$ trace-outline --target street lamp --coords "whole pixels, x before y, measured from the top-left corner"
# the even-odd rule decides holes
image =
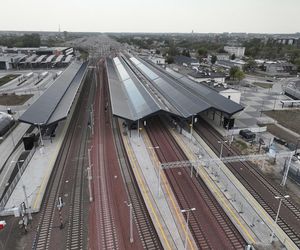
[[[278,219],[281,206],[283,198],[284,199],[286,199],[290,197],[289,195],[284,195],[286,196],[276,196],[273,198],[281,200],[279,202],[279,204],[277,212],[275,219],[275,224],[277,224]],[[275,234],[274,232],[274,228],[273,228],[271,236],[270,243],[274,242],[273,241],[274,235]]]
[[[41,123],[34,123],[34,125],[38,126],[40,136],[41,144],[42,148],[44,146],[43,139],[42,140],[42,135],[40,126],[44,124]]]
[[[197,114],[192,114],[192,120],[190,126],[190,140],[192,140],[192,135],[194,123],[194,116]]]
[[[129,202],[125,201],[124,202],[129,208],[130,224],[130,243],[133,243],[134,239],[133,241],[133,212],[132,203],[127,203]]]
[[[180,211],[183,213],[187,213],[186,225],[185,238],[185,250],[187,249],[187,243],[188,227],[189,219],[189,215],[191,211],[195,211],[197,209],[195,208],[191,208],[189,209],[184,209]]]
[[[221,159],[222,158],[223,146],[227,141],[228,140],[222,140],[217,142],[220,144],[221,144],[220,151],[219,159],[220,158]]]

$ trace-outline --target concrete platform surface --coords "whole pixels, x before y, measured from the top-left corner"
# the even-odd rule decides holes
[[[65,121],[59,123],[56,132],[56,136],[52,139],[52,143],[50,140],[43,140],[44,144],[44,147],[40,146],[37,149],[27,167],[21,177],[7,203],[4,211],[0,214],[5,215],[13,214],[12,208],[19,206],[22,202],[26,202],[24,190],[24,186],[28,202],[32,212],[38,212],[40,209],[41,203],[52,171],[58,154],[62,143],[65,132]]]

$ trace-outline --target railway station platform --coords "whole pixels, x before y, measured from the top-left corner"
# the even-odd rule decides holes
[[[36,148],[36,150],[16,186],[10,197],[7,202],[4,209],[1,213],[2,216],[10,215],[14,215],[14,208],[18,207],[24,201],[26,205],[25,192],[28,202],[30,208],[32,213],[39,212],[43,197],[46,190],[47,184],[50,178],[52,171],[66,132],[66,121],[63,121],[58,124],[56,131],[56,136],[51,139],[43,140],[44,146],[40,146]]]
[[[199,164],[195,171],[198,173],[205,182],[228,215],[243,235],[249,244],[253,244],[262,247],[270,247],[270,238],[272,231],[275,232],[278,241],[283,242],[288,249],[296,249],[295,245],[292,241],[274,221],[271,217],[224,164],[219,162],[217,163],[212,162],[205,166]],[[181,133],[173,129],[169,129],[175,139],[184,151],[190,161],[197,161],[198,159],[219,158],[197,133],[193,133],[192,140],[189,133],[183,130]]]
[[[127,135],[122,135],[129,158],[137,180],[138,180],[141,191],[147,206],[149,212],[162,243],[165,249],[184,249],[185,239],[185,223],[184,218],[181,214],[179,206],[177,204],[175,197],[164,189],[158,190],[158,161],[154,152],[155,148],[151,147],[150,141],[146,134],[142,132],[139,137],[137,130],[133,130],[130,137],[128,132]],[[196,250],[196,244],[194,243],[193,238],[189,235],[189,241],[194,247]]]

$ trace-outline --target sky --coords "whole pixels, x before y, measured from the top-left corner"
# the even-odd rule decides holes
[[[62,31],[103,32],[173,32],[188,33],[192,31],[200,33],[244,32],[251,33],[291,33],[300,32],[300,0],[147,0],[47,0],[1,0],[0,9],[0,30],[41,31],[58,31],[60,25]]]

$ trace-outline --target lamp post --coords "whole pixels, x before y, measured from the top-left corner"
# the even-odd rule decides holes
[[[43,142],[41,130],[40,126],[44,124],[40,123],[35,123],[34,126],[35,124],[38,128],[40,136],[41,144],[42,148],[44,146],[44,142]]]
[[[281,186],[285,186],[287,179],[289,170],[291,163],[292,158],[295,153],[294,151],[292,152],[291,153],[289,157],[288,164],[284,173],[283,178],[281,184]],[[276,155],[275,156],[276,158]]]
[[[286,199],[290,197],[289,195],[284,195],[286,196],[276,196],[273,198],[278,199],[279,199],[279,204],[277,212],[275,219],[275,224],[277,224],[278,219],[281,206],[283,198],[284,199]],[[273,241],[274,235],[275,233],[273,228],[270,241],[271,244]]]
[[[28,211],[28,217],[31,221],[32,219],[31,210],[31,206],[29,206],[29,202],[27,197],[26,188],[24,184],[23,186],[22,186],[25,198],[26,204]]]
[[[192,140],[192,136],[194,123],[194,116],[197,114],[192,114],[192,120],[190,126],[190,140]]]
[[[192,208],[188,209],[184,209],[180,211],[183,213],[187,213],[186,225],[185,236],[185,247],[184,249],[186,250],[187,248],[187,242],[188,228],[189,218],[190,212],[194,211],[197,209],[195,208]]]
[[[124,202],[129,208],[130,225],[130,243],[133,243],[134,239],[133,238],[133,212],[132,203],[127,203],[129,202],[125,201]]]
[[[220,158],[221,159],[222,158],[223,146],[227,141],[228,140],[222,140],[217,142],[220,144],[221,144],[220,151],[219,159]]]

